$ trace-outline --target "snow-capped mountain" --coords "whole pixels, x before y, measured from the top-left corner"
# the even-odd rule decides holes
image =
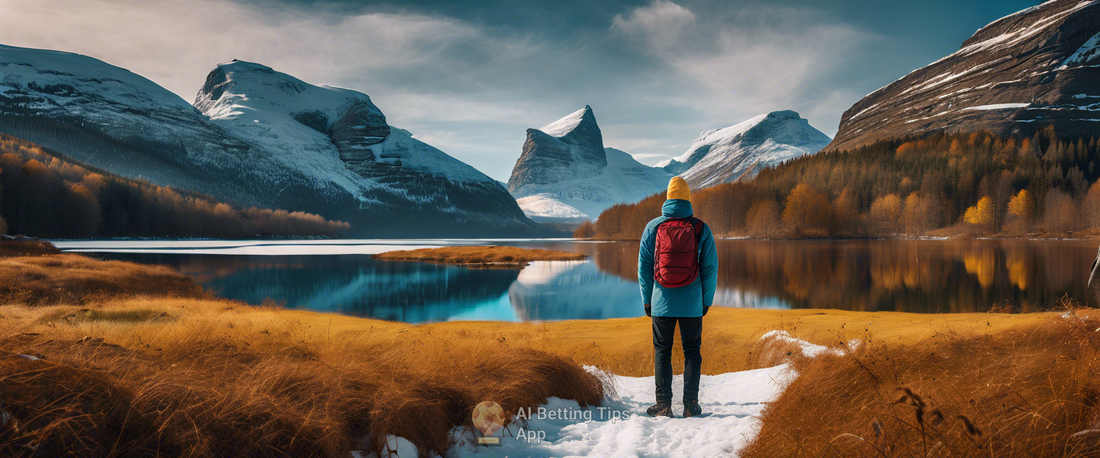
[[[122,175],[207,194],[234,203],[309,212],[352,223],[353,234],[375,236],[531,234],[537,226],[525,216],[503,186],[469,166],[416,139],[408,132],[388,125],[382,112],[362,92],[312,85],[259,64],[236,61],[218,66],[210,73],[193,106],[144,77],[89,57],[60,52],[0,46],[0,131],[36,142],[86,163]]]
[[[596,218],[602,211],[615,204],[635,202],[666,188],[671,175],[660,169],[643,165],[623,151],[603,146],[602,136],[591,107],[586,107],[539,129],[528,129],[522,153],[514,168],[508,183],[508,188],[526,214],[538,220],[557,221],[577,221]]]
[[[807,120],[802,118],[795,111],[777,111],[755,117],[730,127],[705,131],[694,141],[688,151],[678,158],[657,164],[671,174],[682,176],[693,187],[706,187],[751,177],[761,170],[803,155],[816,153],[830,142],[830,138],[810,125]]]
[[[425,212],[438,223],[527,226],[528,222],[507,192],[499,183],[473,168],[414,138],[410,132],[388,125],[384,115],[365,94],[346,89],[312,85],[259,64],[236,61],[219,65],[210,73],[194,104],[215,124],[269,153],[275,161],[295,170],[308,170],[310,176],[322,179],[326,188],[337,188],[355,197],[361,206],[388,205],[392,214]]]
[[[257,154],[251,146],[210,124],[202,114],[183,99],[141,76],[86,56],[54,51],[20,48],[0,45],[0,131],[23,138],[65,154],[77,160],[131,178],[142,178],[158,184],[200,191],[240,204],[270,206],[252,180],[221,180],[217,175],[236,173],[249,178],[249,169],[227,169]]]
[[[962,45],[960,50],[912,73],[868,95],[844,113],[838,133],[827,150],[850,149],[881,140],[937,131],[966,132],[987,129],[1002,135],[1028,135],[1051,124],[1061,136],[1086,137],[1095,135],[1100,114],[1100,0],[1053,0],[1002,18],[980,29]]]

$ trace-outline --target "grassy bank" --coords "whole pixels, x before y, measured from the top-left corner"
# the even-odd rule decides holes
[[[502,246],[456,246],[452,247],[428,248],[412,250],[403,250],[386,252],[374,256],[375,259],[394,261],[413,261],[455,265],[479,268],[521,268],[534,261],[570,261],[587,259],[586,255],[560,251]]]
[[[858,350],[811,359],[795,358],[794,366],[800,374],[779,399],[765,410],[760,434],[741,456],[750,457],[873,457],[984,456],[1009,457],[1083,457],[1100,455],[1100,378],[1100,335],[1096,334],[1100,321],[1087,311],[994,331],[966,333],[943,328],[920,340],[894,343],[888,339],[870,338]]]
[[[347,456],[351,450],[380,450],[390,434],[405,437],[425,452],[444,453],[450,445],[450,429],[469,424],[474,405],[491,399],[511,410],[539,405],[551,396],[577,400],[583,405],[598,403],[605,395],[603,383],[569,358],[527,347],[510,348],[500,342],[474,339],[445,339],[403,324],[249,305],[210,297],[185,276],[165,267],[98,261],[78,255],[48,254],[0,258],[0,390],[0,456]]]
[[[0,455],[19,455],[37,446],[37,454],[92,456],[118,455],[279,456],[347,456],[349,449],[378,448],[389,434],[406,437],[424,451],[443,452],[449,445],[449,429],[468,424],[472,406],[487,398],[502,403],[507,411],[542,403],[549,396],[575,399],[584,404],[597,403],[610,388],[580,367],[588,364],[626,376],[652,376],[653,357],[649,321],[645,318],[537,323],[462,322],[415,325],[280,308],[251,306],[204,295],[181,275],[163,267],[97,261],[74,255],[48,255],[0,258],[0,286],[13,290],[25,280],[18,272],[31,272],[44,287],[5,298],[0,312],[0,401],[15,420],[0,427]],[[798,357],[760,344],[760,335],[777,328],[817,344],[835,346],[854,338],[872,342],[867,348],[896,349],[951,336],[981,342],[991,336],[1019,336],[1056,319],[1057,315],[964,314],[932,315],[805,310],[786,311],[714,308],[706,318],[703,347],[703,372],[714,374],[772,365]],[[843,403],[849,373],[832,373],[800,361],[802,380],[832,381],[838,401]],[[795,424],[772,419],[772,409],[764,428],[779,438],[793,433],[781,428]],[[93,281],[124,286],[120,291],[88,286]],[[1043,346],[1046,339],[1017,339],[1021,345]],[[794,387],[786,394],[810,392],[814,385]],[[151,285],[168,289],[130,290],[131,285]],[[963,378],[959,383],[989,381],[985,378]],[[925,375],[936,378],[934,364]],[[1016,346],[1019,357],[1030,355]]]

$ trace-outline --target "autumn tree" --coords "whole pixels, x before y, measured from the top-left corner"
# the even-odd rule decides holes
[[[1058,189],[1053,189],[1047,193],[1044,203],[1044,213],[1042,223],[1043,229],[1055,233],[1062,233],[1072,231],[1079,229],[1080,223],[1077,206],[1072,197],[1066,193]]]
[[[857,234],[861,229],[859,207],[854,195],[850,188],[844,188],[832,203],[832,232],[835,234]]]
[[[1082,205],[1082,211],[1087,227],[1100,227],[1100,179],[1089,187],[1085,195]]]
[[[885,196],[877,198],[871,205],[868,216],[876,232],[880,234],[896,234],[899,230],[899,222],[902,210],[902,200],[895,194],[889,194]]]
[[[984,195],[975,205],[968,208],[964,215],[964,222],[974,225],[984,234],[991,230],[994,222],[994,206],[992,198]]]
[[[595,231],[594,226],[590,220],[585,220],[574,232],[572,237],[579,239],[587,239],[591,238],[595,236]]]
[[[317,215],[259,208],[239,209],[201,195],[187,193],[137,180],[91,172],[79,165],[47,152],[31,143],[0,133],[0,185],[6,192],[0,193],[0,218],[10,226],[0,228],[13,233],[52,238],[72,238],[134,236],[201,237],[235,238],[265,236],[323,235],[334,236],[351,229],[347,223],[327,220]]]
[[[748,210],[746,228],[749,236],[760,238],[767,238],[776,235],[779,229],[781,208],[778,203],[770,199],[764,199],[755,202]]]
[[[1025,232],[1029,231],[1034,220],[1035,220],[1037,203],[1033,196],[1027,189],[1023,189],[1009,200],[1008,205],[1008,211],[1011,225],[1019,232]]]
[[[830,203],[828,197],[819,191],[805,184],[797,184],[787,196],[785,209],[782,214],[782,221],[786,228],[801,233],[812,233],[824,235],[828,230],[830,223]]]
[[[903,205],[902,218],[903,226],[906,233],[915,235],[923,233],[926,229],[925,222],[921,215],[922,205],[919,192],[913,191],[906,198]]]

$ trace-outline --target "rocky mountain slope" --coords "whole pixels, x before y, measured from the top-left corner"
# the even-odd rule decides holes
[[[777,111],[764,115],[760,115],[730,127],[705,131],[694,141],[688,151],[678,158],[658,164],[671,174],[683,176],[693,187],[707,187],[754,176],[761,169],[775,166],[783,162],[803,155],[816,153],[830,142],[830,138],[813,127],[795,111]]]
[[[826,150],[841,150],[862,146],[880,140],[938,131],[965,132],[988,129],[999,135],[1028,135],[1051,124],[1060,136],[1074,137],[1095,135],[1100,124],[1100,0],[1053,0],[1002,18],[978,30],[958,51],[912,73],[868,95],[844,113],[838,133]]]
[[[619,203],[631,203],[665,189],[672,175],[660,169],[643,165],[623,151],[604,147],[602,135],[591,107],[586,107],[539,129],[528,129],[522,153],[514,168],[508,183],[508,189],[528,216],[543,221],[578,221],[596,218],[606,208]]]
[[[388,125],[382,112],[363,94],[350,90],[311,85],[262,65],[236,61],[218,66],[210,73],[193,106],[148,79],[86,56],[60,52],[0,46],[0,131],[64,151],[80,161],[128,177],[208,194],[233,203],[305,211],[352,223],[353,236],[532,235],[539,231],[499,183],[414,137],[408,132]]]

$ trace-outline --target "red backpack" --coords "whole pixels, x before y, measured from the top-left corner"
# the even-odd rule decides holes
[[[692,284],[698,276],[699,270],[698,250],[704,222],[693,217],[684,218],[670,219],[660,224],[656,230],[656,237],[654,261],[654,279],[662,286],[668,288],[676,288]]]

